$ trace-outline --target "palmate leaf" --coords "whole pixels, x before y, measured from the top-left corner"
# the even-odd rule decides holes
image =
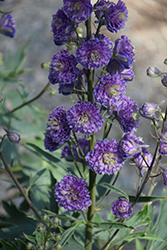
[[[7,202],[3,201],[2,204],[7,214],[7,216],[5,217],[0,216],[0,222],[3,223],[10,223],[9,227],[8,228],[6,224],[5,227],[1,227],[0,232],[0,237],[9,242],[14,241],[16,237],[17,238],[21,238],[24,239],[23,233],[26,233],[31,235],[34,231],[36,227],[37,223],[38,222],[34,219],[27,217],[28,216],[24,213],[18,210],[14,204],[9,205]]]

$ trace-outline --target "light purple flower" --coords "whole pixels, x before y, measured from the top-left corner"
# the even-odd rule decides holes
[[[117,119],[119,122],[122,128],[125,133],[134,131],[137,127],[138,129],[139,121],[140,121],[138,113],[138,107],[136,102],[134,101],[129,97],[124,96],[121,101],[121,105],[120,103],[117,109]]]
[[[105,40],[100,40],[97,38],[95,39],[91,39],[83,43],[81,46],[77,48],[76,54],[78,62],[86,69],[95,69],[100,68],[108,64],[109,61],[112,55],[112,50],[110,49],[111,45],[111,41],[110,43],[109,40],[103,39]],[[107,42],[108,40],[108,44]]]
[[[116,105],[124,95],[126,90],[126,84],[123,78],[117,73],[112,75],[109,74],[104,76],[100,79],[100,83],[94,88],[94,94],[95,100],[97,103],[102,105],[107,108],[111,106]]]
[[[0,33],[4,35],[8,36],[12,38],[15,37],[16,29],[15,22],[11,14],[4,14],[0,19]]]
[[[100,111],[95,104],[93,104],[90,102],[78,101],[76,105],[67,110],[67,117],[68,123],[71,129],[78,133],[86,134],[89,135],[95,132],[99,131],[103,123],[103,119],[100,114]]]
[[[66,50],[61,50],[61,51],[54,54],[51,62],[50,67],[49,75],[48,77],[51,83],[54,84],[58,83],[61,84],[70,84],[78,79],[78,74],[79,70],[80,69],[76,68],[77,63],[76,59],[73,55],[69,55],[68,51]]]
[[[132,212],[132,208],[127,199],[125,198],[119,198],[119,200],[115,201],[112,205],[111,209],[113,213],[116,217],[119,217],[124,219],[130,216],[131,216]]]
[[[128,11],[124,2],[120,0],[118,0],[118,2],[117,4],[113,3],[111,5],[107,10],[106,14],[107,28],[108,30],[112,32],[116,32],[121,29],[124,28],[125,24],[125,23],[127,20],[128,15]]]
[[[113,55],[110,60],[109,63],[106,68],[109,73],[112,74],[118,71],[120,73],[125,69],[130,69],[132,68],[132,64],[134,60],[135,53],[134,52],[134,48],[127,36],[123,35],[115,41],[115,45],[113,51]]]
[[[52,149],[56,148],[56,149],[58,148],[65,143],[66,140],[68,140],[71,131],[68,124],[66,116],[66,112],[64,107],[58,107],[52,111],[49,115],[49,117],[47,123],[47,127],[45,135],[44,144],[46,149],[52,148]]]
[[[56,183],[55,197],[57,202],[60,207],[62,207],[67,210],[72,212],[73,211],[77,211],[84,210],[89,206],[91,205],[91,201],[90,197],[89,192],[86,187],[87,185],[87,183],[82,179],[76,177],[71,174],[65,176],[64,177],[60,182]]]
[[[65,43],[66,42],[70,41],[70,38],[74,29],[74,27],[75,23],[68,17],[67,16],[63,10],[64,9],[59,9],[56,14],[53,15],[52,18],[51,26],[53,34],[54,39],[54,43],[57,45],[61,45]]]
[[[92,12],[93,8],[90,2],[90,0],[63,0],[64,6],[63,4],[63,8],[68,17],[74,22],[79,23],[84,21],[89,18]]]
[[[111,143],[108,139],[104,139],[106,140],[96,143],[94,150],[93,150],[89,152],[88,153],[85,158],[87,162],[87,167],[96,173],[100,175],[104,174],[108,174],[109,175],[116,172],[122,167],[124,162],[122,157],[119,151],[119,145],[118,143],[114,138]]]
[[[144,118],[155,119],[157,120],[158,119],[155,113],[158,111],[160,111],[160,110],[159,106],[165,102],[164,100],[158,104],[150,103],[147,102],[142,105],[139,109],[139,111],[140,115],[144,117]]]

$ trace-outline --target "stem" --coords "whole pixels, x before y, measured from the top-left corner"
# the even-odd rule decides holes
[[[47,84],[41,92],[36,96],[28,101],[23,103],[17,107],[12,110],[8,112],[3,114],[3,115],[7,115],[12,113],[20,109],[26,105],[36,100],[41,96],[44,94],[44,93],[48,88],[50,84],[50,82],[47,83]]]
[[[86,229],[86,236],[85,249],[87,250],[91,250],[92,248],[92,244],[93,230],[93,226],[95,210],[95,200],[96,188],[95,184],[96,174],[91,170],[89,170],[89,186],[90,194],[90,198],[92,202],[91,206],[88,208],[88,212],[87,217],[88,223]]]
[[[36,216],[41,222],[42,220],[42,219],[38,212],[37,211],[28,197],[25,193],[19,182],[17,180],[10,168],[7,163],[4,157],[3,156],[2,152],[0,150],[0,157],[4,165],[6,170],[16,185],[18,189],[23,196],[24,198],[27,202],[30,207]]]

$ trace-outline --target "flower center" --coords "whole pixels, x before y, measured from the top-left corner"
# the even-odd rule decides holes
[[[57,130],[60,128],[59,123],[59,122],[55,117],[54,120],[50,121],[48,121],[48,123],[50,126],[49,130],[50,129],[54,129],[53,128]]]
[[[105,153],[107,154],[103,154],[103,159],[104,163],[106,163],[108,165],[115,165],[115,161],[114,158],[115,158],[113,153]]]
[[[85,114],[80,117],[79,124],[81,124],[87,122],[89,118],[89,115],[85,113]]]
[[[59,71],[63,69],[64,67],[64,65],[59,61],[54,63],[54,67],[55,71]]]
[[[99,59],[99,55],[96,51],[92,51],[94,52],[91,52],[90,56],[93,61],[95,61]]]
[[[76,3],[75,4],[73,8],[75,11],[79,11],[81,7],[81,6],[78,2]]]
[[[110,88],[109,89],[109,93],[112,95],[117,96],[118,94],[118,85],[115,85]]]

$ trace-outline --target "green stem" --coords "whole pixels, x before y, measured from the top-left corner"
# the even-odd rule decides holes
[[[0,157],[4,165],[6,170],[16,185],[18,189],[23,196],[26,201],[36,216],[41,222],[42,220],[42,219],[38,212],[37,211],[28,197],[25,193],[19,182],[17,180],[10,168],[7,163],[4,157],[3,156],[2,152],[0,150]]]
[[[27,105],[36,100],[41,96],[44,94],[44,93],[48,88],[50,84],[50,82],[47,83],[47,84],[41,92],[36,96],[28,101],[23,103],[17,107],[12,110],[8,112],[3,114],[3,115],[7,115],[12,113],[18,110]]]

